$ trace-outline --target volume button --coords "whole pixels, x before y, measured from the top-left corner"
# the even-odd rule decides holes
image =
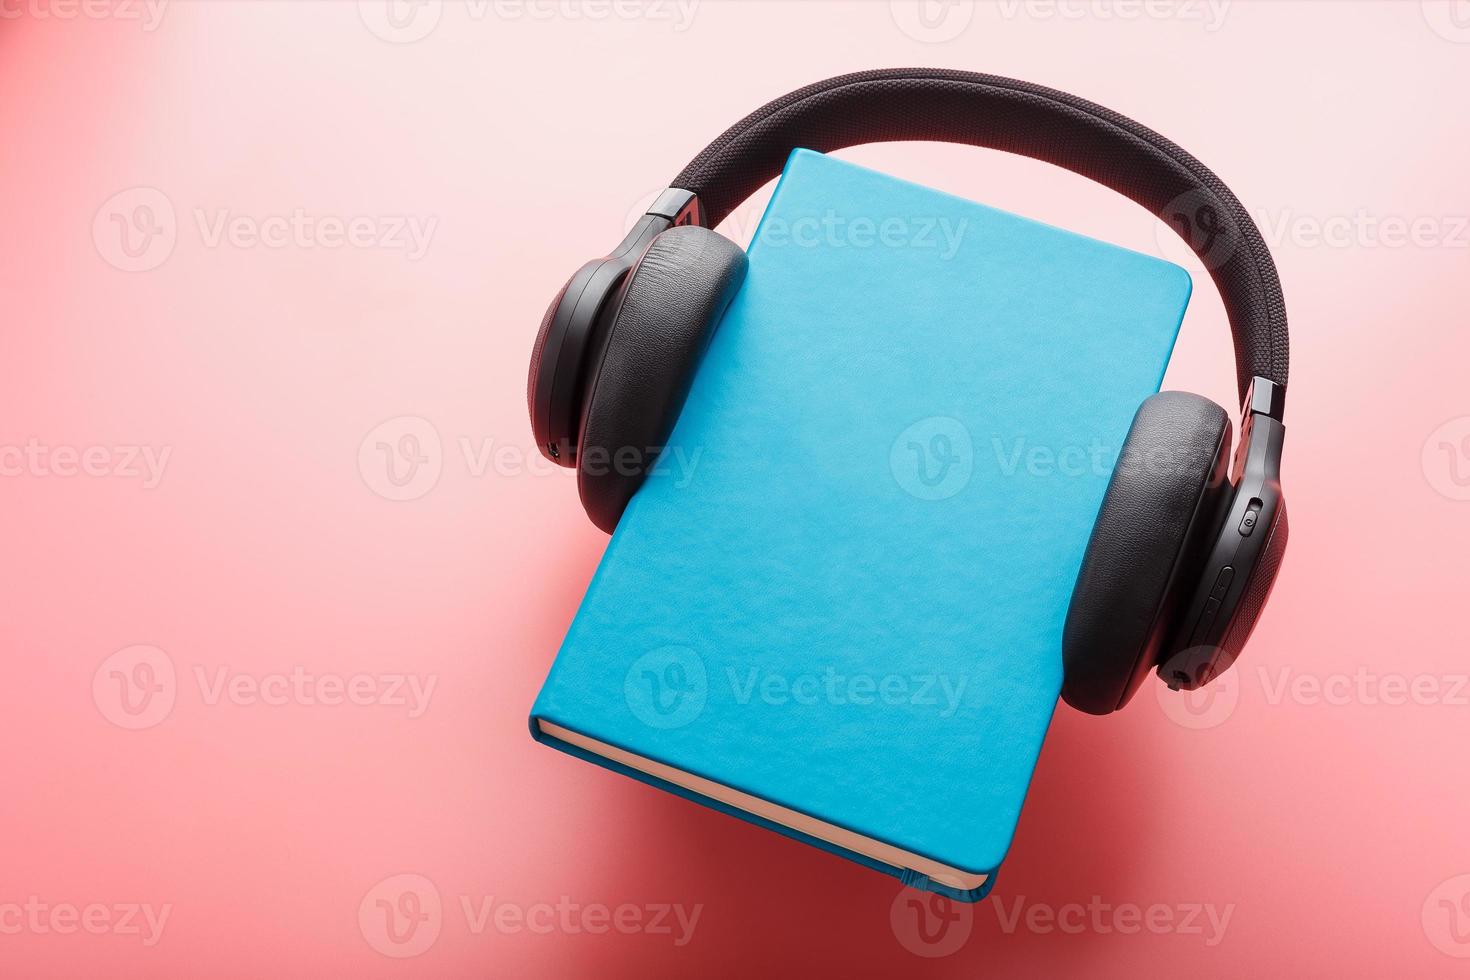
[[[1212,590],[1211,595],[1215,598],[1223,601],[1233,580],[1234,570],[1232,566],[1226,566],[1219,574]]]
[[[1198,645],[1203,642],[1220,608],[1220,601],[1214,598],[1208,598],[1192,636],[1191,645]]]

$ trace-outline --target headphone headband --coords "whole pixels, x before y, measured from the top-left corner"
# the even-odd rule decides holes
[[[917,68],[859,72],[816,83],[774,100],[728,129],[685,168],[671,186],[692,192],[700,201],[703,221],[713,228],[763,185],[777,176],[796,147],[828,152],[866,143],[901,141],[939,141],[1003,150],[1061,166],[1125,195],[1169,224],[1204,261],[1224,301],[1234,339],[1240,396],[1246,402],[1253,377],[1260,376],[1284,388],[1290,371],[1286,308],[1275,265],[1255,223],[1229,188],[1206,166],[1166,138],[1127,117],[1067,93],[1008,78],[954,70]]]

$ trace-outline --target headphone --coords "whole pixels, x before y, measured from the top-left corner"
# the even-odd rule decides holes
[[[1252,218],[1225,184],[1193,156],[1138,122],[1067,93],[1012,79],[955,70],[898,69],[861,72],[825,80],[778,98],[735,124],[690,162],[610,255],[583,265],[551,303],[532,350],[527,401],[536,443],[548,460],[577,469],[580,499],[593,523],[610,533],[654,462],[644,447],[663,446],[679,414],[699,361],[746,272],[747,258],[738,246],[711,230],[780,171],[796,147],[828,152],[875,141],[941,141],[1009,151],[1064,167],[1131,198],[1172,226],[1203,261],[1224,301],[1233,336],[1243,422],[1232,465],[1230,418],[1222,407],[1195,393],[1162,392],[1143,401],[1123,445],[1080,568],[1063,633],[1063,698],[1080,711],[1106,715],[1127,703],[1152,669],[1173,689],[1195,690],[1217,677],[1234,663],[1264,608],[1284,555],[1289,530],[1280,478],[1289,343],[1284,299],[1273,260]]]

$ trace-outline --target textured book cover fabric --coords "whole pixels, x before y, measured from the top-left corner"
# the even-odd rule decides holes
[[[532,736],[557,748],[893,874],[909,884],[970,901],[986,894],[1006,853],[1060,689],[1062,632],[1071,591],[1111,471],[1136,407],[1158,388],[1190,294],[1190,276],[1177,266],[804,150],[793,155],[751,245],[749,276],[714,338],[662,460],[621,520],[532,711]]]

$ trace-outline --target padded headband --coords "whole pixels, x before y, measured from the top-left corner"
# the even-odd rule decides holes
[[[895,69],[848,74],[808,86],[769,103],[730,128],[691,162],[672,184],[699,197],[706,223],[713,228],[763,185],[777,176],[796,147],[828,152],[868,142],[933,141],[967,144],[1021,154],[1066,168],[1131,198],[1174,228],[1204,262],[1224,301],[1234,338],[1240,393],[1243,403],[1255,375],[1285,386],[1288,378],[1289,346],[1285,304],[1275,265],[1254,221],[1228,187],[1202,163],[1167,139],[1127,117],[1067,93],[1003,77],[946,69]]]

